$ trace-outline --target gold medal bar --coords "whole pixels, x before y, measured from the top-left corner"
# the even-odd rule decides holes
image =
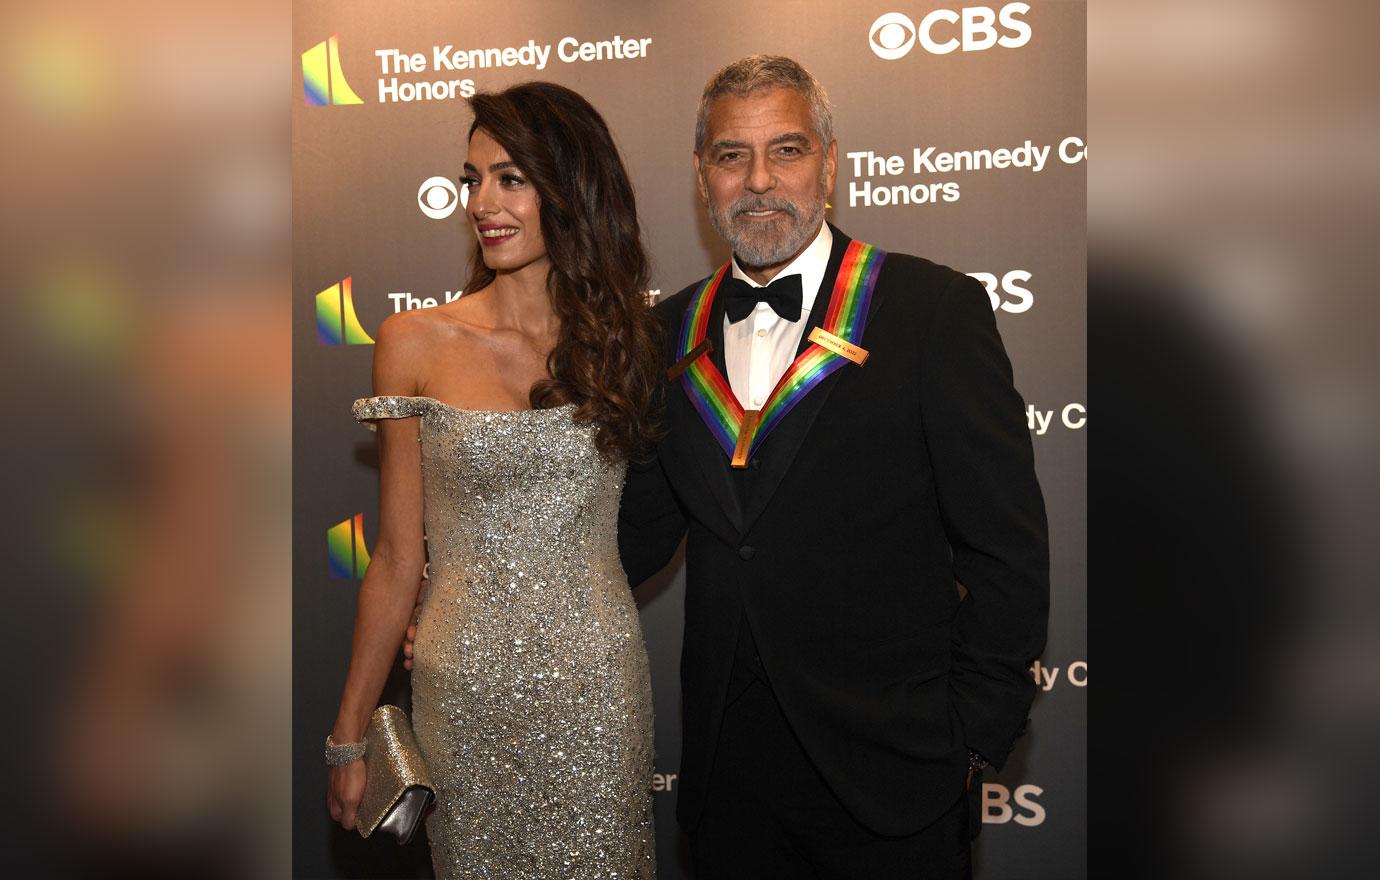
[[[674,365],[667,369],[667,380],[674,380],[698,358],[712,351],[712,345],[710,339],[705,339]]]
[[[748,465],[748,457],[752,441],[761,416],[761,410],[745,410],[743,419],[734,453],[731,462],[731,466],[736,469],[745,469]]]
[[[811,331],[808,340],[851,361],[858,365],[863,365],[870,353],[865,349],[851,343],[819,326]]]

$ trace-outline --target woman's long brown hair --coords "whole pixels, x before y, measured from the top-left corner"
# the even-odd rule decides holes
[[[655,409],[660,368],[655,321],[646,293],[650,268],[642,244],[633,191],[619,153],[601,115],[580,95],[554,83],[530,82],[493,94],[478,94],[469,100],[475,115],[469,134],[481,129],[502,146],[536,190],[540,200],[540,226],[550,263],[548,287],[561,331],[546,364],[551,377],[533,384],[529,401],[535,409],[576,403],[575,420],[597,424],[596,446],[606,458],[627,460],[644,456],[657,439],[659,422]],[[476,242],[466,294],[490,285],[497,274],[483,263],[483,248]]]

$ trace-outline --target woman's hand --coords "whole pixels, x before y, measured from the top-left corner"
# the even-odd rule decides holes
[[[354,830],[358,808],[365,789],[366,771],[363,759],[348,764],[329,768],[328,793],[327,803],[331,818],[339,823],[347,830]]]

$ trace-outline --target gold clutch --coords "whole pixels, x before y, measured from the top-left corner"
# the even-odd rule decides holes
[[[384,705],[377,708],[372,715],[365,736],[367,745],[364,757],[367,775],[366,786],[356,818],[357,831],[366,838],[380,828],[395,836],[402,845],[410,841],[434,797],[434,786],[419,749],[408,716],[398,706]]]

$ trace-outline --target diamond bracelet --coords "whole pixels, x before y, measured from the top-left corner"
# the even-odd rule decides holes
[[[362,740],[358,742],[341,744],[336,744],[329,734],[326,739],[325,756],[326,765],[331,767],[349,764],[362,758],[366,750],[366,741]]]

